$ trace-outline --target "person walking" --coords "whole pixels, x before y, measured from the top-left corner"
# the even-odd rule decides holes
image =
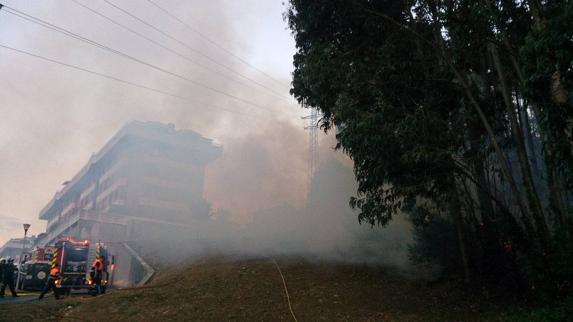
[[[60,275],[60,271],[59,267],[57,263],[55,263],[52,268],[51,268],[49,277],[43,290],[39,297],[39,301],[43,298],[45,294],[51,290],[53,290],[54,295],[56,299],[59,299],[59,295],[58,290],[56,286],[56,281],[59,279]]]
[[[14,273],[15,269],[16,269],[12,259],[10,258],[7,263],[3,265],[2,274],[3,284],[1,288],[0,289],[0,297],[4,297],[6,287],[9,287],[11,293],[13,297],[18,297],[14,287]]]

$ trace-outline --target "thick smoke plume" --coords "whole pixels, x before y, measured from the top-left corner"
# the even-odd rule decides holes
[[[0,215],[31,223],[30,235],[44,231],[45,223],[37,218],[39,212],[66,180],[70,179],[104,143],[125,124],[133,120],[173,123],[179,128],[191,128],[225,146],[229,152],[238,141],[250,135],[261,136],[261,130],[272,126],[290,128],[294,134],[283,133],[285,138],[296,136],[300,131],[300,109],[290,100],[281,99],[238,74],[256,81],[287,97],[291,59],[294,46],[281,18],[283,7],[279,2],[239,1],[157,1],[164,7],[177,14],[188,24],[234,53],[249,60],[254,65],[265,70],[284,85],[278,84],[215,47],[201,37],[144,2],[129,0],[113,0],[115,4],[146,20],[188,45],[184,46],[116,10],[102,1],[78,1],[182,54],[191,60],[185,60],[117,26],[70,1],[5,1],[9,6],[160,67],[177,73],[217,90],[255,103],[257,107],[171,76],[8,14],[4,9],[0,13],[0,43],[46,57],[174,94],[186,99],[180,99],[155,93],[0,48],[0,95],[2,99],[0,125],[0,180],[4,183],[0,188]],[[0,244],[12,237],[20,237],[21,233],[15,229],[11,234],[1,234]],[[226,67],[216,64],[190,49],[194,48]],[[303,147],[303,136],[291,143]]]
[[[269,208],[281,204],[287,204],[293,207],[302,207],[306,199],[306,176],[307,172],[306,147],[306,138],[302,132],[291,124],[283,122],[267,124],[266,128],[259,133],[251,133],[244,137],[229,140],[224,149],[223,157],[209,165],[206,180],[205,195],[215,209],[231,211],[235,222],[243,223],[251,220],[254,213],[259,209]]]
[[[294,45],[282,17],[284,9],[280,1],[186,1],[164,0],[159,2],[215,41],[273,75],[274,81],[230,56],[142,1],[116,0],[112,1],[188,44],[183,46],[115,10],[103,2],[79,1],[183,54],[195,63],[176,56],[116,26],[69,1],[9,1],[11,6],[170,71],[176,72],[206,86],[197,86],[4,13],[0,14],[0,43],[174,94],[185,100],[162,95],[0,49],[0,94],[2,98],[0,126],[0,204],[0,224],[15,227],[15,220],[32,223],[31,233],[42,232],[46,224],[37,219],[38,213],[65,181],[71,178],[116,131],[131,120],[157,121],[195,130],[223,147],[223,155],[207,167],[204,195],[211,207],[211,217],[204,224],[199,235],[156,236],[135,246],[168,263],[209,252],[255,256],[294,255],[322,259],[392,265],[401,268],[408,268],[407,247],[410,240],[410,226],[400,217],[387,230],[358,225],[356,213],[348,207],[348,199],[356,190],[350,161],[339,152],[333,152],[334,138],[330,135],[321,139],[320,166],[309,191],[307,183],[308,141],[300,117],[306,113],[287,96]],[[19,237],[19,233],[5,234],[3,229],[0,244],[10,237]],[[197,49],[212,59],[196,54],[189,47]],[[253,81],[280,94],[281,99]],[[183,247],[165,247],[174,243]]]
[[[228,160],[222,159],[212,164],[210,171],[215,171],[216,180],[211,179],[211,183],[220,181],[220,189],[213,192],[211,201],[219,206],[212,209],[211,217],[198,224],[202,228],[186,232],[171,233],[169,239],[165,236],[156,236],[146,240],[134,242],[134,246],[159,266],[173,264],[207,256],[273,257],[278,256],[303,257],[307,259],[378,265],[395,268],[407,272],[414,272],[408,257],[408,248],[412,241],[411,225],[403,215],[398,217],[386,228],[358,224],[357,213],[348,206],[349,197],[356,192],[356,185],[350,161],[338,152],[323,148],[322,161],[311,182],[310,191],[306,193],[306,173],[302,167],[300,178],[291,178],[271,171],[282,169],[288,161],[280,159],[275,168],[267,155],[274,148],[265,148],[256,137],[247,141],[258,148],[248,145],[237,145],[245,148],[248,153]],[[291,193],[285,197],[283,190]],[[296,192],[300,187],[305,193]],[[299,195],[304,195],[304,199],[298,200]]]

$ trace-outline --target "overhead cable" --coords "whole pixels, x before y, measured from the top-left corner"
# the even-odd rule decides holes
[[[174,19],[184,26],[189,30],[194,33],[198,35],[205,40],[222,51],[238,60],[244,64],[257,71],[276,83],[283,86],[287,85],[274,78],[270,75],[264,71],[258,68],[239,56],[218,43],[203,33],[194,28],[174,14],[168,10],[164,8],[152,0],[146,0],[151,4],[163,12],[167,15]]]
[[[73,69],[88,73],[104,78],[108,79],[142,89],[150,91],[182,100],[188,102],[195,104],[197,103],[197,101],[175,94],[151,87],[144,85],[121,79],[117,77],[109,75],[95,71],[78,66],[67,63],[43,56],[19,49],[5,45],[0,43],[0,47],[6,49],[25,55],[29,56],[45,61],[64,66]],[[245,113],[233,110],[218,106],[207,104],[203,106],[208,106],[224,110],[231,113],[240,114],[247,117],[256,118],[255,116]]]
[[[187,48],[193,52],[216,65],[221,67],[227,70],[260,86],[270,91],[275,91],[270,88],[245,75],[226,65],[214,59],[208,55],[200,51],[186,43],[164,31],[155,26],[125,9],[119,6],[108,0],[102,0],[106,3],[127,15],[152,29],[166,37],[174,41]]]
[[[200,67],[213,73],[215,73],[230,80],[246,86],[253,86],[249,84],[235,79],[217,70],[200,63],[185,55],[180,52],[173,49],[149,37],[142,33],[137,31],[98,11],[84,4],[77,0],[71,0],[76,4],[93,13],[126,30],[144,39],[153,44],[162,48],[167,51]],[[269,88],[260,85],[256,82],[252,83],[263,88],[270,94],[274,96],[284,100],[288,100],[287,97]],[[249,78],[245,78],[248,80],[252,82]]]
[[[44,27],[58,32],[75,39],[82,41],[99,48],[131,60],[156,70],[188,82],[192,84],[231,98],[249,105],[265,110],[266,108],[256,103],[210,86],[182,75],[175,73],[153,64],[147,62],[130,55],[107,46],[87,38],[63,28],[13,8],[4,5],[4,8],[9,9],[9,10],[4,11]]]

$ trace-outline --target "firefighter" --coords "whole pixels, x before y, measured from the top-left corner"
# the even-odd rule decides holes
[[[1,288],[0,289],[0,297],[4,297],[6,287],[10,287],[9,288],[13,297],[18,297],[18,296],[15,291],[14,286],[14,272],[16,268],[13,262],[13,259],[9,258],[7,263],[3,265],[2,269],[3,273],[2,274],[3,284]]]
[[[50,271],[50,274],[43,290],[39,297],[40,301],[44,296],[50,289],[53,290],[54,295],[56,299],[60,299],[59,298],[58,290],[56,286],[56,281],[59,279],[60,275],[60,271],[59,267],[57,263],[55,263],[52,267]]]
[[[103,275],[104,267],[104,262],[105,258],[103,256],[101,257],[96,258],[92,266],[93,277],[92,280],[96,291],[96,295],[101,293],[101,284]]]

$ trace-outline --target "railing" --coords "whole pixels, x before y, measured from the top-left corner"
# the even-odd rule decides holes
[[[131,275],[132,281],[134,281],[135,286],[141,286],[147,283],[155,273],[155,271],[136,251],[126,243],[122,243],[123,247],[128,250],[128,251],[136,260],[136,265],[132,266]]]
[[[195,227],[195,224],[187,224],[176,222],[168,222],[160,219],[144,218],[135,216],[131,216],[126,214],[102,213],[92,210],[79,210],[64,219],[57,221],[50,227],[51,229],[43,239],[39,241],[39,244],[45,244],[49,242],[53,242],[56,238],[60,237],[64,232],[80,219],[93,221],[106,224],[128,225],[130,222],[135,221],[145,222],[151,224],[160,224],[175,225],[179,227]]]

